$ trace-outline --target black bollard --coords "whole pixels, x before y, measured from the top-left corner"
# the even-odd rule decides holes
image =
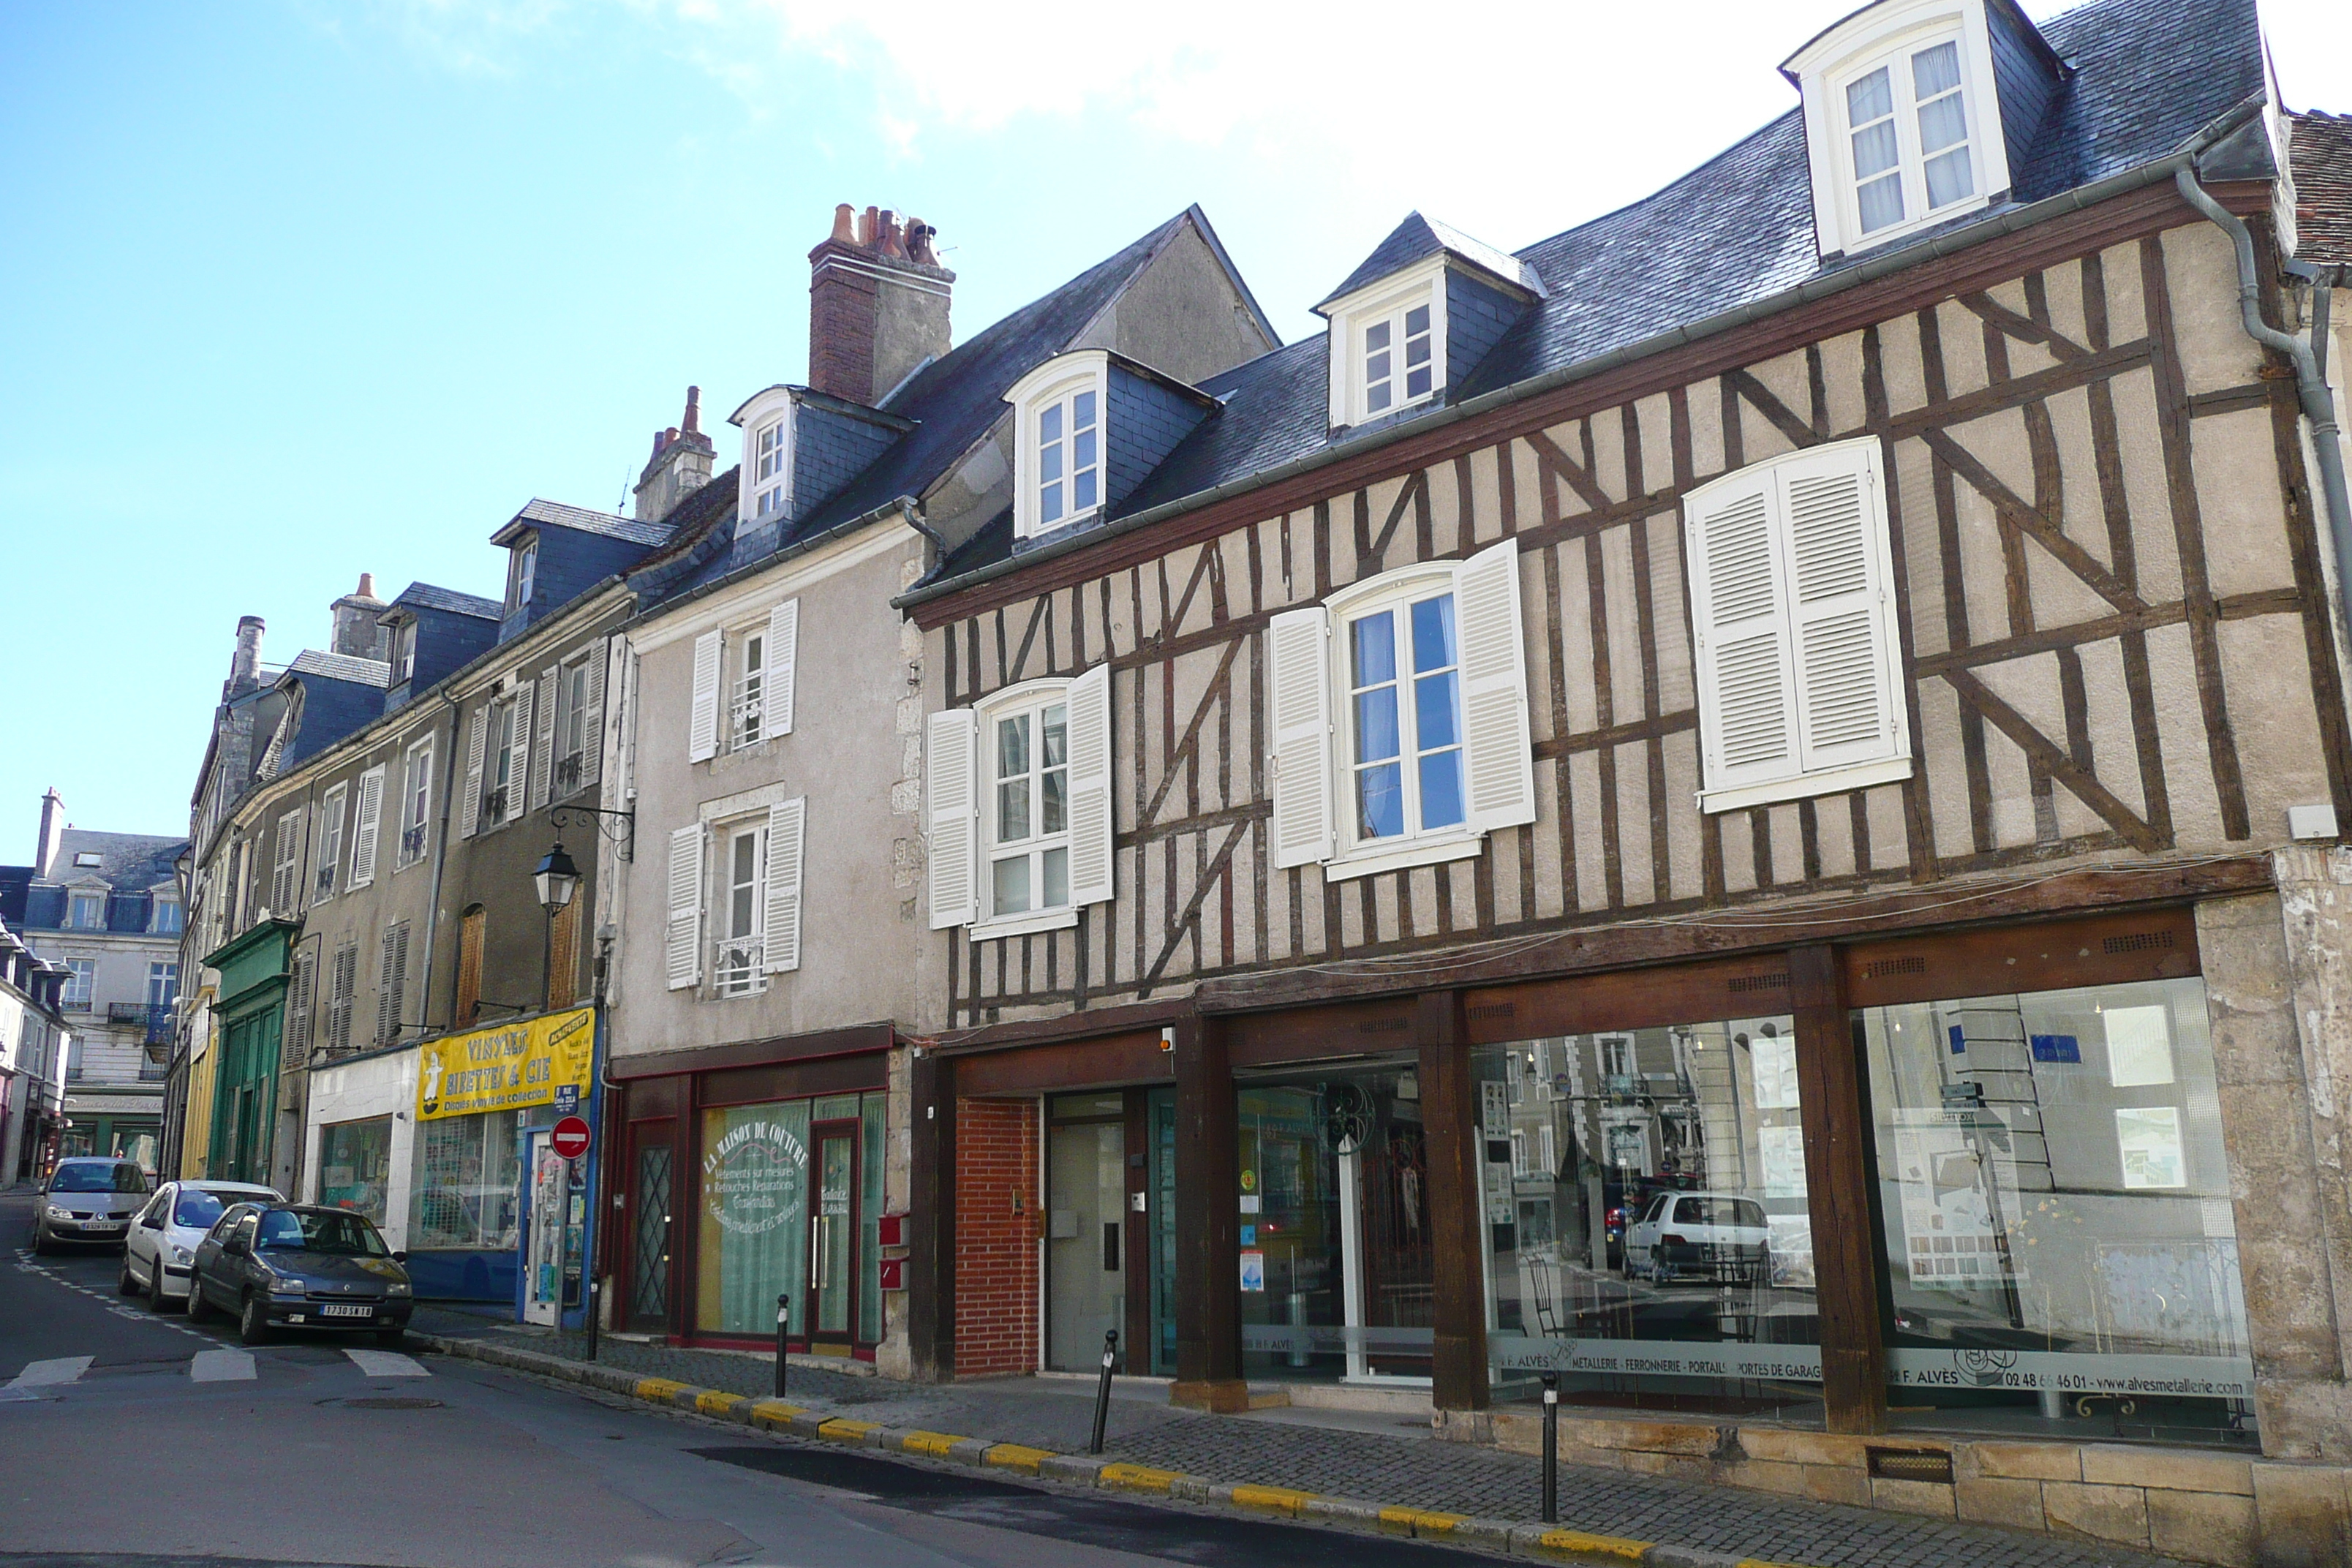
[[[787,1381],[789,1324],[789,1295],[779,1294],[777,1306],[774,1394],[780,1399],[785,1396]]]
[[[1557,1487],[1559,1374],[1548,1372],[1542,1374],[1541,1521],[1548,1524],[1558,1522]]]
[[[597,1361],[599,1346],[599,1327],[596,1299],[597,1283],[593,1275],[583,1281],[587,1339],[586,1360],[592,1363]]]
[[[1117,1352],[1118,1334],[1116,1330],[1107,1331],[1090,1443],[1088,1453],[1097,1455],[1103,1452],[1105,1440],[1108,1408]]]

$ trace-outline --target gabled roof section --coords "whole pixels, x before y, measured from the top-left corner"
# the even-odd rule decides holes
[[[542,499],[533,499],[491,538],[492,544],[507,545],[532,525],[556,526],[655,549],[669,542],[676,531],[665,522],[644,521],[614,514],[599,512]]]
[[[2310,112],[2294,116],[2290,132],[2290,161],[2297,201],[2297,253],[2302,259],[2320,264],[2352,264],[2352,117]]]
[[[1313,308],[1323,314],[1329,305],[1426,258],[1441,254],[1452,257],[1508,287],[1541,300],[1547,292],[1541,276],[1521,260],[1415,212],[1410,214],[1340,285]]]
[[[499,601],[419,582],[410,584],[387,607],[387,611],[406,607],[435,610],[497,622],[503,616]]]

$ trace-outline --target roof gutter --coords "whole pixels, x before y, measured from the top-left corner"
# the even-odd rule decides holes
[[[942,539],[922,516],[921,501],[912,495],[902,495],[880,506],[774,552],[685,594],[663,599],[614,628],[621,631],[657,619],[680,607],[727,588],[890,516],[901,513],[911,528],[945,552]]]
[[[1934,236],[1746,304],[1495,391],[1379,432],[1167,503],[951,578],[912,589],[890,601],[902,611],[998,579],[1042,563],[1392,444],[1436,430],[1841,293],[1935,258],[1955,255],[2149,185],[2168,182],[2193,166],[2198,155],[2262,110],[2259,96],[2245,100],[2160,159],[1941,235]]]

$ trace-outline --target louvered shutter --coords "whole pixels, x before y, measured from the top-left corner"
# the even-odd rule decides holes
[[[1271,777],[1272,812],[1270,826],[1276,866],[1283,868],[1322,862],[1330,857],[1333,828],[1333,793],[1328,648],[1328,614],[1320,605],[1276,615],[1268,626],[1274,736]]]
[[[677,829],[671,836],[668,869],[666,960],[667,987],[673,990],[691,987],[698,983],[702,920],[704,829],[699,824]]]
[[[1789,620],[1781,585],[1774,524],[1777,497],[1772,472],[1742,470],[1697,490],[1685,502],[1686,549],[1696,648],[1696,676],[1706,789],[1712,793],[1783,778],[1796,771],[1794,692]]]
[[[1069,900],[1074,907],[1110,900],[1114,896],[1114,824],[1111,751],[1110,668],[1100,665],[1071,683],[1066,697],[1069,844]]]
[[[530,792],[524,809],[533,811],[551,800],[551,775],[562,670],[559,667],[543,671],[538,679],[536,702],[537,733],[531,760]]]
[[[764,970],[770,973],[788,973],[800,967],[804,848],[805,797],[775,804],[769,809],[764,883]]]
[[[299,812],[290,812],[279,817],[277,825],[270,904],[270,913],[281,919],[290,918],[295,910],[295,885]]]
[[[1878,443],[1875,437],[1809,451],[1777,465],[1787,521],[1786,581],[1792,612],[1798,754],[1806,773],[1901,755],[1908,736],[1900,716],[1889,565],[1878,469]]]
[[[600,777],[603,737],[603,704],[607,662],[611,654],[609,643],[598,647],[587,660],[582,721],[583,745],[581,766],[581,785],[584,787],[594,784]]]
[[[534,683],[520,671],[511,681],[514,689],[513,710],[509,717],[515,753],[510,761],[506,787],[506,801],[500,818],[503,823],[524,816],[529,806],[528,791],[533,759]]]
[[[471,838],[479,827],[481,787],[484,773],[484,756],[487,725],[487,706],[478,706],[469,716],[466,772],[459,806],[461,837]]]
[[[762,735],[790,734],[793,725],[798,608],[797,598],[775,605],[771,612],[765,644],[764,662]]]
[[[379,1045],[390,1043],[396,1031],[399,1004],[397,989],[402,972],[399,957],[399,941],[404,928],[396,924],[382,932],[381,942],[378,1006],[374,1040]]]
[[[362,774],[354,828],[351,887],[356,889],[372,884],[375,873],[385,767],[380,764]]]
[[[978,715],[971,709],[954,709],[933,714],[928,721],[927,750],[929,918],[932,930],[971,924],[977,914],[978,845],[976,812]]]
[[[1468,826],[1479,831],[1534,822],[1536,814],[1518,550],[1507,540],[1475,555],[1462,566],[1456,587]]]
[[[693,652],[692,689],[689,714],[689,763],[698,763],[715,756],[718,747],[721,634],[714,630],[697,637]]]

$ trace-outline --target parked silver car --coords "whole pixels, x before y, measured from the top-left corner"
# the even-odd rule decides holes
[[[111,1157],[79,1156],[61,1159],[40,1192],[33,1247],[37,1253],[50,1253],[62,1242],[121,1245],[131,1219],[148,1202],[153,1187],[145,1172],[135,1162]]]
[[[233,1182],[193,1180],[164,1183],[127,1231],[119,1289],[125,1296],[145,1293],[152,1310],[163,1311],[175,1302],[184,1302],[189,1292],[194,1250],[227,1207],[241,1202],[278,1202],[281,1194],[266,1186]]]

